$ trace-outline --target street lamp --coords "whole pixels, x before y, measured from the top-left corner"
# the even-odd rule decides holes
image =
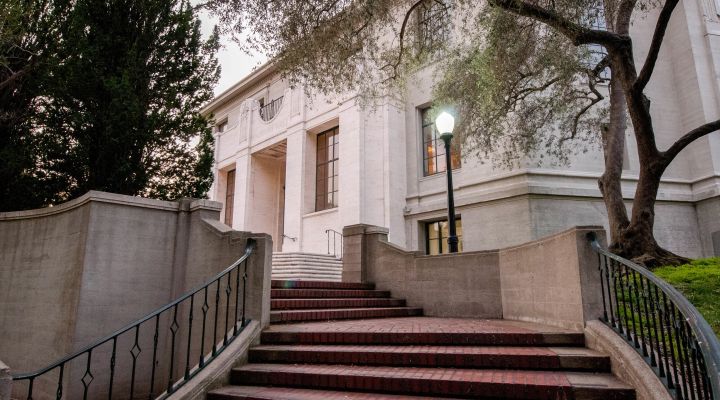
[[[456,221],[454,206],[454,199],[452,179],[451,148],[451,141],[453,137],[454,121],[454,117],[447,112],[443,112],[435,119],[435,124],[438,132],[445,145],[447,186],[448,206],[448,216],[449,232],[448,243],[450,253],[458,253],[458,239],[456,233]]]

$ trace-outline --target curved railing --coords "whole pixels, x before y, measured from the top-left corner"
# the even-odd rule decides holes
[[[599,267],[603,306],[603,321],[638,351],[661,379],[677,400],[720,400],[720,342],[710,326],[693,305],[676,289],[643,267],[609,252],[601,247],[594,232],[587,235],[593,249],[599,254]]]
[[[325,231],[327,239],[327,255],[333,254],[337,259],[342,259],[343,255],[343,235],[339,232],[332,229],[326,229]],[[337,244],[339,238],[339,249]]]
[[[264,105],[259,108],[259,113],[262,120],[267,122],[273,119],[277,114],[280,110],[282,106],[284,96],[280,96],[280,97],[273,100],[267,104]]]
[[[82,399],[92,398],[149,399],[166,398],[199,372],[221,353],[242,331],[249,321],[245,316],[247,269],[247,261],[255,247],[255,241],[249,238],[244,254],[238,260],[208,281],[172,302],[84,348],[69,355],[38,371],[13,376],[13,398],[57,398]],[[202,318],[194,328],[193,323],[196,318]],[[142,350],[151,348],[153,352]]]

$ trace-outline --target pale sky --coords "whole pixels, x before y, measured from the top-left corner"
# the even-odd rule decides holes
[[[218,58],[221,68],[221,75],[217,85],[214,91],[216,95],[220,94],[244,77],[249,74],[252,70],[266,61],[266,56],[258,54],[248,54],[241,50],[235,42],[223,36],[221,39],[222,48],[218,51]],[[218,20],[207,13],[201,13],[202,29],[204,34],[208,35]]]

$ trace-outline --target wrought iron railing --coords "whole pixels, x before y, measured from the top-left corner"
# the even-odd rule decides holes
[[[342,259],[343,255],[343,235],[339,232],[332,229],[326,229],[325,231],[327,238],[327,255],[333,254],[337,259]],[[339,241],[339,249],[337,245]]]
[[[274,118],[281,108],[283,100],[283,96],[278,97],[267,104],[260,107],[259,112],[261,117],[263,121],[269,121]]]
[[[588,237],[594,250],[598,253],[603,306],[603,321],[635,348],[661,379],[672,395],[679,400],[720,400],[720,342],[710,326],[693,305],[676,289],[643,267],[609,252],[601,247],[594,233],[589,233]]]
[[[67,356],[38,371],[13,376],[13,387],[14,397],[30,399],[37,398],[75,399],[104,398],[136,399],[140,398],[161,399],[169,396],[205,367],[235,339],[249,322],[245,315],[247,270],[247,262],[255,247],[255,240],[248,239],[246,249],[242,257],[207,282],[168,304],[86,347]]]

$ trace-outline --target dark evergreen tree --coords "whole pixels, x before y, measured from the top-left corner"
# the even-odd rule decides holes
[[[40,151],[36,133],[32,128],[32,118],[38,110],[38,99],[42,92],[48,68],[57,63],[57,44],[62,36],[61,29],[66,23],[70,8],[70,2],[65,0],[0,0],[0,211],[37,207],[60,200],[58,195],[67,184],[64,177],[36,167],[41,161],[44,151]]]
[[[62,201],[76,197],[90,190],[97,190],[167,199],[189,196],[204,198],[212,181],[212,136],[208,119],[200,114],[201,106],[212,98],[212,89],[220,73],[215,55],[219,45],[217,32],[205,41],[200,33],[200,21],[187,0],[76,0],[55,44],[57,49],[51,68],[42,71],[40,91],[32,94],[36,112],[23,120],[30,125],[33,177],[52,177],[52,196],[42,199],[42,203]],[[36,208],[38,202],[3,203],[4,209]],[[30,185],[20,182],[10,186],[10,190],[26,190],[39,180],[30,178]]]

